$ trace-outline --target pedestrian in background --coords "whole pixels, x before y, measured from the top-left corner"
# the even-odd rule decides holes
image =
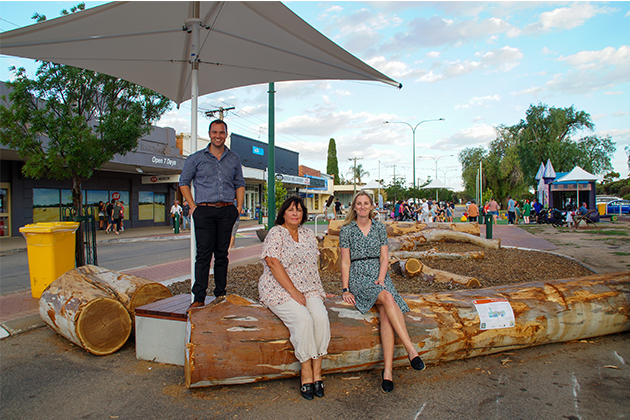
[[[183,230],[190,229],[190,207],[187,201],[185,200],[183,201],[182,210],[182,218]]]

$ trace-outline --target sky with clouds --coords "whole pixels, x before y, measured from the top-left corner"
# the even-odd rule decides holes
[[[422,181],[435,174],[437,160],[439,179],[456,189],[460,188],[461,167],[456,156],[466,147],[485,146],[495,138],[494,126],[518,124],[531,104],[543,103],[555,107],[575,107],[590,114],[595,125],[595,131],[576,133],[577,137],[588,135],[611,136],[618,146],[612,164],[623,177],[628,175],[627,157],[623,147],[630,145],[630,2],[315,2],[289,1],[284,4],[325,35],[356,56],[402,84],[401,90],[378,83],[345,81],[276,83],[276,145],[300,152],[300,164],[324,171],[329,138],[336,139],[340,172],[347,177],[355,157],[371,175],[365,180],[382,178],[388,183],[394,175],[404,177],[411,186],[413,166],[412,127],[424,120],[417,128],[415,140],[416,178]],[[200,111],[233,106],[226,119],[232,132],[267,141],[267,84],[204,95],[199,102]],[[71,7],[77,2],[0,2],[0,30],[4,31],[31,24],[30,18],[36,11],[55,18],[61,9]],[[157,125],[174,127],[177,132],[190,132],[190,102],[185,102],[181,107],[166,113]],[[9,65],[34,67],[29,60],[0,56],[0,79],[10,80]],[[200,115],[199,134],[206,134],[209,119]],[[88,8],[100,4],[87,1]]]

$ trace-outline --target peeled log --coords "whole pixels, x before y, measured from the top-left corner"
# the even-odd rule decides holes
[[[39,311],[42,318],[53,330],[75,344],[96,355],[106,355],[114,352],[124,345],[132,332],[132,321],[127,309],[117,300],[108,293],[83,280],[81,275],[75,270],[70,270],[52,283],[44,290],[39,302]]]
[[[490,249],[500,249],[500,239],[487,239],[468,234],[467,233],[436,229],[429,229],[424,231],[396,237],[388,237],[388,244],[389,252],[408,251],[413,250],[416,246],[424,244],[428,242],[437,242],[441,241],[450,242],[462,242],[474,244],[478,246]]]
[[[407,222],[391,221],[382,222],[386,228],[388,237],[402,236],[407,234],[419,232],[428,229],[437,229],[448,230],[466,233],[477,236],[480,236],[480,229],[478,223],[447,223],[445,222],[437,223]],[[342,220],[335,220],[330,222],[327,231],[329,236],[330,235],[338,237],[344,221]]]
[[[405,259],[413,258],[418,259],[437,259],[458,260],[462,259],[466,260],[473,259],[482,259],[486,256],[483,251],[473,251],[458,253],[441,253],[434,249],[430,249],[432,250],[419,252],[407,251],[390,252],[389,254],[390,258]]]
[[[451,283],[455,283],[466,286],[468,288],[476,288],[480,287],[480,283],[478,279],[471,277],[460,275],[453,273],[435,269],[433,269],[425,265],[422,272],[422,278],[425,280],[430,282],[435,281],[435,282],[448,284]]]
[[[320,252],[319,259],[319,270],[325,270],[340,271],[340,247],[331,247],[329,248],[320,248],[319,251]]]
[[[82,280],[87,282],[109,294],[124,305],[128,310],[133,322],[135,315],[135,308],[160,300],[173,296],[167,287],[161,284],[144,278],[113,271],[101,267],[90,265],[86,265],[70,271],[63,276],[75,271],[81,275]]]
[[[443,293],[403,296],[412,311],[405,314],[405,321],[412,341],[426,362],[431,363],[451,361],[550,343],[583,339],[630,330],[630,271],[571,279],[527,283]],[[222,302],[192,311],[189,318],[190,339],[186,349],[185,373],[187,387],[194,387],[246,383],[299,375],[300,364],[294,357],[287,329],[272,312],[249,300],[232,295]],[[382,356],[378,326],[378,313],[373,310],[364,315],[337,297],[326,300],[331,325],[332,339],[323,362],[323,373],[351,372],[382,368]],[[515,327],[481,331],[478,316],[472,300],[505,297],[511,304],[515,317]],[[396,341],[394,366],[408,366],[407,355],[401,343]]]
[[[414,258],[409,258],[407,259],[398,261],[397,259],[393,264],[390,264],[390,268],[400,272],[400,274],[407,278],[413,278],[418,276],[422,273],[424,266],[420,261]]]

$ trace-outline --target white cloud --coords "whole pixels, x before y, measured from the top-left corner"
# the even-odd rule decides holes
[[[338,13],[342,11],[343,9],[341,6],[337,5],[330,7],[324,11],[326,12],[324,13]]]
[[[429,51],[425,56],[430,59],[436,59],[440,57],[441,53],[442,52],[436,51]]]
[[[438,141],[432,148],[434,149],[454,151],[468,147],[485,146],[496,138],[495,128],[490,125],[475,125],[475,126],[463,129],[459,131],[452,136]]]
[[[621,95],[625,93],[626,92],[620,91],[608,91],[603,93],[606,95]]]
[[[459,77],[463,75],[469,74],[477,70],[484,70],[490,72],[507,72],[519,65],[524,55],[518,48],[508,46],[488,51],[475,53],[478,60],[460,60],[440,62],[435,62],[433,68],[430,72],[424,74],[416,81],[423,82],[435,82]]]
[[[576,2],[567,7],[558,8],[548,12],[544,12],[540,14],[539,21],[524,28],[524,33],[547,32],[556,30],[566,30],[575,28],[584,24],[585,21],[600,13],[608,13],[610,9],[603,7],[597,7],[590,3],[578,3]]]
[[[501,96],[497,94],[490,96],[479,97],[475,97],[471,98],[467,104],[463,105],[456,105],[454,109],[465,109],[474,107],[477,108],[482,107],[489,108],[490,106],[489,102],[501,102]]]
[[[543,87],[534,87],[536,86],[526,89],[519,91],[509,93],[514,96],[527,95],[536,95],[545,90],[544,89]]]
[[[612,114],[612,115],[616,117],[622,117],[628,115],[630,115],[630,111],[619,111]]]
[[[506,46],[499,49],[492,50],[484,53],[479,52],[474,55],[481,58],[482,64],[487,67],[492,67],[497,69],[497,71],[510,71],[520,63],[519,61],[524,57],[523,53],[518,48],[514,48],[509,46]]]
[[[422,69],[414,69],[404,62],[396,60],[389,60],[382,56],[379,56],[365,61],[366,63],[376,68],[383,73],[395,79],[410,78],[425,74],[427,72]]]
[[[583,51],[566,57],[562,56],[556,59],[574,68],[564,74],[557,74],[547,84],[549,89],[573,93],[586,93],[601,89],[611,89],[619,85],[630,81],[630,46],[624,45],[617,49],[609,47],[596,51]]]
[[[509,37],[519,36],[520,30],[504,20],[499,18],[477,19],[457,21],[435,16],[428,18],[416,18],[409,23],[407,31],[399,33],[381,47],[381,51],[397,51],[403,49],[409,49],[416,50],[423,47],[432,47],[450,44],[455,45],[461,42],[471,42],[477,39],[489,37],[499,34],[503,34]]]
[[[546,47],[543,47],[542,51],[540,52],[544,55],[555,54],[554,52]]]

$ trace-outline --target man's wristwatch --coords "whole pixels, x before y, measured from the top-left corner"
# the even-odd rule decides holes
[[[349,289],[347,288],[342,288],[342,293],[350,292],[349,291]]]

